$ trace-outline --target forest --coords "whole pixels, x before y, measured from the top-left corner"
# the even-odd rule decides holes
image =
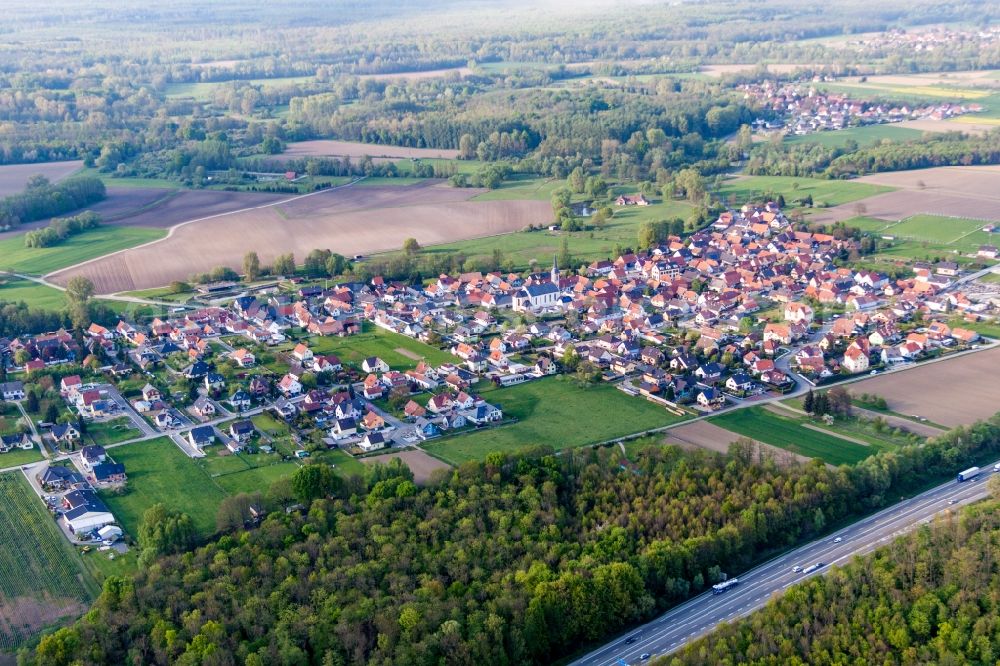
[[[1000,451],[1000,416],[970,427],[962,427],[925,443],[875,455],[852,467],[828,468],[819,462],[780,468],[747,441],[736,442],[727,455],[655,445],[641,449],[632,462],[612,448],[569,452],[556,456],[544,446],[514,455],[494,453],[483,463],[468,463],[417,487],[404,465],[373,467],[367,477],[323,485],[303,479],[275,483],[265,499],[272,509],[312,499],[307,512],[273,511],[259,528],[230,532],[191,552],[159,558],[131,579],[110,577],[92,611],[73,626],[44,637],[35,652],[21,655],[25,664],[118,663],[512,664],[549,663],[653,615],[777,550],[823,533],[827,526],[871,510],[971,462]]]
[[[879,663],[994,664],[1000,654],[1000,628],[996,592],[1000,578],[1000,566],[995,555],[1000,539],[1000,488],[991,482],[992,500],[946,514],[872,554],[794,587],[748,618],[725,626],[674,656],[653,663],[675,666],[702,664],[734,665]]]

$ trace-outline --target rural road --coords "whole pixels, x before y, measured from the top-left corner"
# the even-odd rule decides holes
[[[987,496],[986,479],[993,473],[991,464],[977,479],[963,483],[951,481],[881,511],[825,537],[777,557],[748,572],[727,572],[738,577],[739,584],[718,596],[709,591],[671,610],[649,623],[631,631],[598,649],[572,662],[570,666],[620,666],[640,663],[642,655],[664,655],[683,648],[686,644],[708,634],[723,622],[734,621],[764,606],[773,595],[782,593],[786,588],[807,578],[828,571],[831,565],[843,565],[855,556],[866,554],[947,509],[952,503],[965,504]],[[822,562],[822,566],[813,574],[795,573],[791,569],[796,566],[806,567]],[[842,543],[835,543],[834,538],[842,538]]]

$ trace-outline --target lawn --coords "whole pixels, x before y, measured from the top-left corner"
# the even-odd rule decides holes
[[[45,248],[25,248],[22,234],[0,241],[0,270],[43,275],[57,270],[117,251],[129,248],[161,238],[167,234],[165,230],[140,227],[102,226],[71,237],[60,244]]]
[[[109,421],[87,423],[84,438],[88,443],[105,446],[133,439],[141,436],[141,432],[135,428],[130,419],[126,417],[122,417]]]
[[[0,559],[0,616],[6,619],[0,623],[0,655],[11,653],[35,637],[51,624],[75,619],[85,612],[98,590],[84,568],[79,555],[63,536],[43,504],[20,473],[0,474]],[[7,662],[1,655],[0,661]]]
[[[770,412],[759,405],[748,408],[731,411],[709,419],[711,423],[735,433],[809,457],[818,458],[835,465],[846,464],[854,464],[877,452],[877,448],[864,446],[827,434],[804,428],[798,419],[780,416]]]
[[[366,357],[379,356],[395,370],[413,369],[422,357],[434,365],[456,361],[456,357],[447,352],[425,344],[419,341],[366,323],[364,332],[346,337],[318,337],[310,339],[308,343],[314,354],[335,354],[345,363],[359,366]],[[401,349],[411,354],[413,358],[397,351]]]
[[[894,141],[903,141],[921,138],[922,134],[919,130],[901,127],[891,124],[879,124],[833,131],[826,131],[800,136],[793,136],[786,139],[786,143],[818,143],[826,147],[844,147],[850,141],[854,141],[860,146],[864,146],[874,144],[886,139]]]
[[[124,445],[113,450],[113,456],[116,461],[125,465],[128,478],[127,489],[123,495],[104,493],[103,497],[123,528],[135,537],[143,512],[156,503],[163,503],[170,508],[189,514],[202,535],[214,534],[217,506],[227,494],[217,485],[166,436],[157,439]]]
[[[768,176],[750,176],[730,180],[723,183],[719,191],[720,195],[727,199],[731,196],[739,203],[761,198],[766,193],[782,194],[790,209],[794,202],[809,195],[813,198],[814,205],[836,206],[893,190],[895,188],[842,180],[829,180],[800,177]]]
[[[29,450],[15,450],[0,455],[0,468],[9,468],[17,466],[26,465],[43,460],[44,457],[37,446]]]
[[[551,377],[508,388],[479,389],[485,399],[503,408],[505,418],[517,418],[517,423],[428,442],[423,448],[446,462],[457,464],[470,460],[482,460],[492,451],[512,452],[522,448],[537,445],[549,445],[557,449],[577,447],[675,423],[683,419],[644,399],[627,395],[607,383],[582,388],[569,378]]]
[[[5,435],[17,433],[19,420],[22,418],[22,413],[14,403],[6,402],[0,403],[0,435]]]
[[[978,332],[980,335],[996,339],[1000,339],[1000,321],[996,320],[990,321],[969,322],[961,318],[954,318],[948,322],[949,326],[964,328]]]

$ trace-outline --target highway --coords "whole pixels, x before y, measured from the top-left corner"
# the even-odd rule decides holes
[[[676,607],[649,623],[627,633],[598,649],[572,662],[570,666],[617,666],[643,663],[643,655],[661,656],[682,648],[685,644],[709,633],[722,622],[733,621],[763,607],[771,596],[813,575],[821,575],[833,565],[843,565],[853,557],[867,553],[947,509],[981,499],[987,495],[986,482],[993,472],[990,463],[976,479],[960,483],[953,480],[876,513],[825,537],[777,557],[748,572],[727,572],[738,577],[738,585],[718,595],[707,592]],[[820,562],[824,565],[811,575],[793,571],[793,567],[806,567]]]

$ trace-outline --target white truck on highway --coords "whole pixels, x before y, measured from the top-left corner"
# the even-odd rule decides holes
[[[712,586],[713,594],[721,594],[738,584],[738,578],[733,578],[717,584]]]
[[[982,470],[978,467],[972,467],[958,473],[957,477],[957,481],[960,483],[971,479],[976,477]]]

